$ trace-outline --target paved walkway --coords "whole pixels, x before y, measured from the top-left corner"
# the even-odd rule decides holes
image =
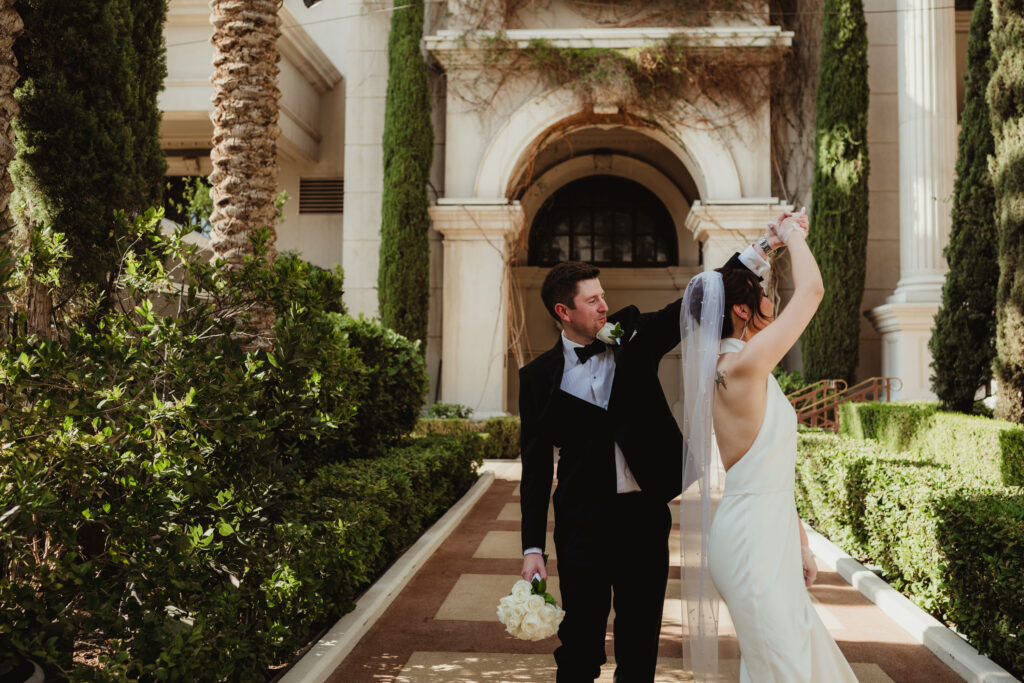
[[[329,679],[330,683],[389,681],[424,683],[494,683],[510,681],[553,682],[555,668],[552,653],[558,639],[535,642],[521,641],[508,636],[494,614],[499,597],[507,594],[520,569],[518,463],[495,465],[495,481],[469,514],[412,579]],[[876,607],[819,560],[819,576],[811,592],[815,607],[862,682],[939,683],[962,680],[921,644],[917,643]],[[690,680],[682,665],[678,557],[679,527],[675,523],[671,538],[673,561],[670,571],[659,656],[658,683]],[[738,647],[723,605],[720,652],[723,681],[738,681]],[[607,638],[609,662],[604,668],[601,682],[612,681],[613,644],[610,628]],[[549,590],[559,599],[556,562],[549,562]]]

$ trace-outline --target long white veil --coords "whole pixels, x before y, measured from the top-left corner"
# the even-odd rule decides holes
[[[720,347],[724,308],[724,288],[721,273],[712,271],[699,274],[690,281],[684,294],[680,316],[684,402],[683,426],[684,458],[683,494],[680,508],[682,591],[684,623],[688,631],[688,638],[684,638],[684,666],[693,672],[694,681],[718,681],[718,619],[719,597],[711,579],[708,567],[708,539],[714,508],[724,485],[724,475],[713,430],[712,414],[715,374]]]

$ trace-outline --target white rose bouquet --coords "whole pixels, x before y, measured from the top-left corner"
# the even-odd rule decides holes
[[[623,336],[624,331],[619,323],[614,323],[606,322],[600,331],[596,334],[596,338],[605,343],[615,345],[619,343],[619,339]]]
[[[555,635],[565,613],[556,603],[554,599],[546,590],[546,581],[535,576],[531,583],[521,579],[515,583],[510,594],[501,599],[497,607],[497,616],[509,634],[519,639],[535,641],[544,639]]]

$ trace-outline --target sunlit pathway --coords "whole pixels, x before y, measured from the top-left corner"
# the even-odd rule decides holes
[[[415,576],[329,679],[330,683],[352,683],[365,681],[452,682],[554,681],[553,654],[556,638],[535,643],[508,637],[494,613],[499,598],[507,593],[520,570],[518,462],[495,465],[495,481],[469,514]],[[962,680],[834,572],[821,565],[818,580],[811,593],[818,612],[862,682],[937,683]],[[678,558],[679,530],[676,522],[671,539],[673,559],[667,592],[660,652],[659,682],[690,680],[682,665]],[[723,618],[720,652],[723,681],[738,681],[738,650],[727,614]],[[611,630],[607,637],[609,664],[604,667],[601,681],[612,681],[613,666]],[[559,598],[556,562],[550,561],[549,591]],[[553,555],[553,544],[549,537],[548,549]]]

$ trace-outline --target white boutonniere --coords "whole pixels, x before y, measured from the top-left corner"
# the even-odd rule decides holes
[[[619,345],[619,339],[623,336],[624,331],[619,323],[614,323],[607,322],[600,331],[596,335],[597,339],[607,344]]]

